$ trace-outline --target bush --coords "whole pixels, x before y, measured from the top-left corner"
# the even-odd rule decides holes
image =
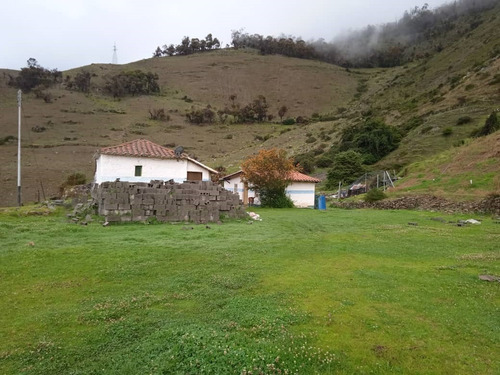
[[[271,208],[293,208],[294,206],[293,201],[286,195],[285,191],[271,190],[267,190],[261,189],[260,194],[261,206]]]
[[[149,115],[151,120],[162,121],[166,121],[170,120],[170,116],[166,114],[164,109],[162,108],[158,108],[160,109],[149,109]]]
[[[469,123],[473,120],[472,119],[470,116],[463,116],[457,119],[456,125],[461,125]]]
[[[112,76],[105,77],[105,81],[104,90],[116,98],[123,97],[127,95],[148,95],[159,92],[160,88],[158,82],[159,77],[156,73],[148,72],[144,72],[140,70],[133,71],[124,71]]]
[[[18,139],[14,136],[11,135],[7,136],[6,136],[2,138],[0,138],[0,145],[1,145],[5,144],[9,142]]]
[[[307,143],[313,143],[317,141],[317,139],[315,137],[311,136],[309,137],[304,141]]]
[[[403,134],[406,134],[412,130],[418,127],[424,123],[424,119],[422,117],[416,116],[414,116],[408,120],[403,126],[402,128],[403,130]]]
[[[38,87],[42,90],[62,81],[62,72],[59,72],[57,69],[49,70],[40,66],[35,58],[28,59],[26,68],[22,68],[16,77],[11,76],[8,85],[22,90],[24,92],[29,92],[33,89]]]
[[[387,196],[382,189],[372,189],[367,192],[364,198],[365,202],[373,202],[385,199]]]
[[[65,189],[72,186],[81,185],[86,184],[86,178],[85,174],[77,172],[68,176],[66,180],[63,184],[61,184],[59,189],[61,194],[62,196],[63,194]]]
[[[359,153],[352,150],[340,152],[335,155],[330,169],[327,174],[327,188],[335,188],[338,184],[339,180],[347,184],[352,182],[365,171],[362,163],[363,161],[363,156]]]
[[[491,114],[486,121],[484,125],[480,128],[473,132],[472,136],[478,137],[485,136],[491,134],[496,131],[500,129],[500,122],[498,119],[496,112],[492,112]]]
[[[284,125],[293,125],[297,122],[294,121],[296,120],[292,118],[288,118],[286,119],[281,123]]]
[[[450,127],[446,127],[444,130],[443,128],[442,135],[447,137],[448,136],[449,136],[453,133],[453,129]]]
[[[382,120],[370,119],[363,123],[344,129],[340,145],[340,151],[355,150],[360,151],[364,156],[366,160],[370,160],[370,164],[378,161],[398,147],[401,137],[399,132],[394,128],[385,124]]]
[[[320,168],[326,168],[330,167],[333,163],[333,158],[329,156],[323,155],[316,160],[316,166]]]

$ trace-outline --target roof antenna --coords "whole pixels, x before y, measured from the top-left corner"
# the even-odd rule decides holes
[[[113,47],[113,51],[112,64],[117,64],[118,62],[117,53],[116,42],[115,42]]]
[[[176,158],[180,158],[183,152],[184,152],[184,148],[181,146],[177,146],[174,151],[175,152],[175,156]]]

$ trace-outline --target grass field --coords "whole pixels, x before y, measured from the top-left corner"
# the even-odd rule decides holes
[[[347,374],[500,374],[500,283],[480,281],[479,274],[500,275],[500,226],[489,217],[479,217],[483,224],[460,227],[447,222],[471,218],[418,211],[326,210],[258,210],[263,222],[233,221],[211,226],[132,224],[103,227],[96,222],[84,227],[66,222],[63,212],[45,216],[31,215],[11,209],[0,212],[0,373],[9,374]]]

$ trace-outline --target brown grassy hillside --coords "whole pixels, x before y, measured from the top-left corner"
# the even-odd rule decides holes
[[[279,56],[260,56],[251,51],[218,51],[218,52],[181,57],[149,59],[123,66],[95,64],[82,68],[94,74],[94,90],[88,95],[58,87],[49,90],[54,98],[52,103],[47,103],[31,94],[23,96],[22,129],[22,160],[24,201],[37,200],[39,194],[47,197],[57,195],[59,186],[71,172],[84,172],[90,180],[94,173],[93,155],[98,148],[144,137],[171,147],[181,145],[191,154],[212,167],[222,165],[230,169],[236,169],[241,159],[255,152],[259,147],[273,145],[288,148],[291,153],[304,151],[312,146],[305,143],[304,126],[285,126],[277,124],[218,124],[201,126],[188,124],[183,114],[193,106],[202,108],[208,104],[221,109],[230,103],[229,96],[235,94],[238,102],[245,104],[259,95],[265,95],[270,106],[270,112],[276,116],[278,107],[285,104],[289,109],[287,116],[310,116],[313,112],[324,113],[348,104],[354,95],[357,82],[353,74],[333,65],[307,60],[292,59]],[[103,95],[96,88],[107,74],[135,69],[158,73],[162,91],[161,95],[153,96],[130,97],[119,100]],[[14,204],[16,195],[16,142],[0,146],[1,175],[0,188],[4,193],[0,200],[0,206]],[[17,134],[16,90],[7,86],[5,76],[0,84],[1,110],[0,116],[1,138]],[[168,122],[149,121],[149,109],[165,109],[171,118]],[[323,123],[306,126],[313,128],[331,128],[331,124]],[[74,75],[77,70],[64,72],[64,75]],[[43,132],[32,131],[36,127],[45,128]]]

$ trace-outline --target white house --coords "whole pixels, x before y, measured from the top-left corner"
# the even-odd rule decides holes
[[[321,180],[298,172],[291,172],[289,179],[290,182],[286,189],[286,193],[293,202],[296,207],[314,207],[315,201],[315,185]],[[240,170],[232,174],[226,176],[221,179],[224,189],[238,193],[244,204],[252,203],[259,204],[258,193],[242,181],[242,177],[243,171]]]
[[[95,155],[95,173],[94,182],[99,184],[106,181],[114,181],[119,178],[121,181],[136,182],[148,182],[151,180],[173,180],[176,182],[183,182],[187,180],[202,181],[209,181],[212,174],[218,174],[216,171],[191,158],[186,153],[177,153],[173,150],[159,145],[144,139],[138,139],[115,146],[101,148]]]

